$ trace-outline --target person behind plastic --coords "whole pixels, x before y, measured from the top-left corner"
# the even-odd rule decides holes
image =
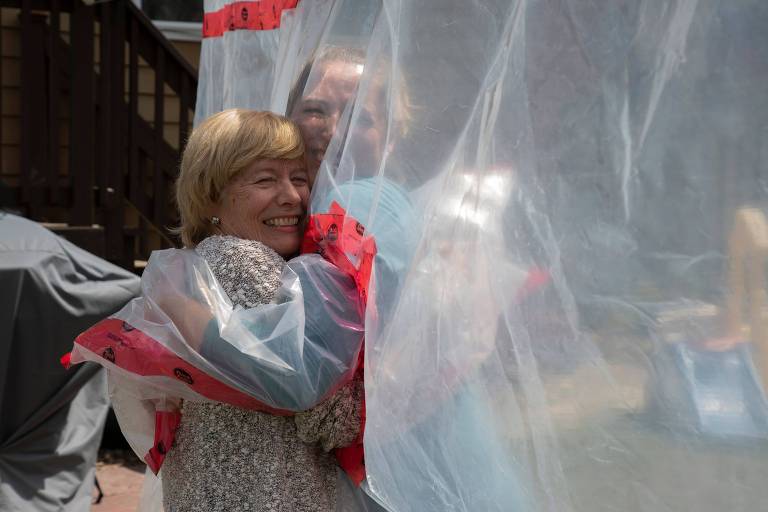
[[[365,53],[362,48],[329,46],[318,51],[318,56],[305,63],[289,94],[287,110],[289,117],[300,127],[306,148],[307,166],[310,178],[313,183],[341,118],[350,102],[355,96],[364,69]],[[381,126],[371,118],[376,112],[365,112],[371,119],[370,127],[375,131]],[[378,134],[374,133],[372,138],[379,140]]]
[[[419,207],[413,201],[414,191],[432,178],[398,158],[398,145],[407,144],[412,111],[406,81],[389,74],[390,62],[367,63],[365,53],[355,48],[328,47],[318,51],[317,56],[304,67],[289,98],[288,113],[300,127],[308,150],[308,170],[312,173],[314,165],[323,170],[314,178],[313,209],[322,212],[333,201],[339,202],[349,214],[362,221],[377,243],[374,296],[378,324],[365,327],[368,333],[385,331],[389,323],[402,321],[394,312],[407,272],[415,267],[416,249],[421,228]],[[503,437],[489,421],[494,415],[476,397],[483,392],[458,381],[450,391],[442,390],[434,400],[434,408],[411,420],[411,427],[391,444],[385,443],[375,448],[396,453],[386,460],[410,461],[419,451],[430,453],[431,466],[397,468],[389,477],[411,497],[413,510],[445,510],[457,505],[452,499],[469,487],[492,489],[486,496],[473,497],[471,501],[490,510],[502,503],[510,510],[528,509],[519,474],[511,458],[500,461],[499,454],[508,451]],[[437,387],[414,375],[414,394],[427,393]],[[469,297],[460,290],[454,295],[440,297],[443,305],[464,302]],[[447,275],[432,273],[424,276],[426,294],[433,280],[450,279]],[[450,465],[461,459],[475,469],[469,475]],[[442,489],[435,485],[438,473],[454,488]],[[478,337],[485,335],[493,343],[493,334],[477,332]],[[489,314],[489,325],[495,325],[496,318]],[[469,364],[469,372],[483,370]],[[447,248],[454,246],[456,241],[446,240]],[[434,315],[441,315],[436,301]],[[483,459],[495,462],[484,467]],[[387,495],[379,495],[385,506]],[[434,340],[420,339],[420,343],[430,343]],[[441,452],[448,446],[451,453]],[[374,71],[364,73],[367,66]]]
[[[402,142],[407,135],[412,110],[405,82],[397,80],[391,113],[388,109],[389,62],[379,62],[363,81],[366,64],[366,52],[363,48],[330,45],[318,49],[315,56],[304,65],[289,95],[287,109],[288,115],[300,127],[307,149],[307,166],[312,184],[335,136],[334,161],[327,162],[328,171],[317,191],[313,192],[313,208],[318,212],[326,211],[332,202],[336,201],[346,208],[349,215],[366,224],[373,204],[378,202],[381,206],[366,229],[376,237],[377,249],[375,274],[378,281],[388,286],[379,287],[376,300],[380,320],[386,321],[388,313],[406,266],[415,248],[414,225],[416,214],[407,190],[411,180],[419,180],[418,172],[411,174],[404,170],[396,176],[377,176],[381,160],[391,151],[394,141],[388,138],[388,123],[393,127],[392,138]],[[362,82],[366,88],[361,101],[355,102]],[[340,167],[344,168],[343,175],[337,174]],[[344,162],[335,161],[343,154]],[[329,179],[335,183],[329,186]]]

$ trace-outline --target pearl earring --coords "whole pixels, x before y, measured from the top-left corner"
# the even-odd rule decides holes
[[[211,223],[212,224],[217,226],[221,224],[221,221],[219,217],[215,216],[213,216],[210,221]]]

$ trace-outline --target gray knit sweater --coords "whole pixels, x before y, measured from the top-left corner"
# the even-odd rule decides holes
[[[361,412],[362,382],[353,381],[312,410],[289,417],[272,416],[219,403],[184,402],[182,419],[173,448],[169,451],[162,469],[164,512],[219,511],[334,511],[336,503],[337,467],[331,449],[353,443],[359,429]],[[270,302],[280,284],[280,277],[285,261],[271,249],[259,242],[230,237],[214,236],[201,241],[196,250],[208,263],[214,274],[234,304],[249,307]]]

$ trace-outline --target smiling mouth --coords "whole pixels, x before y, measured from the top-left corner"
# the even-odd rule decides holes
[[[287,216],[285,217],[280,217],[269,219],[264,221],[264,224],[275,227],[280,227],[295,226],[299,224],[300,218],[299,216]]]

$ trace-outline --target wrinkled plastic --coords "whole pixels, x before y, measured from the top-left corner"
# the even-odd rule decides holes
[[[344,38],[334,20],[352,8],[346,3],[304,0],[281,29],[271,99],[273,109],[283,113],[307,62],[329,45],[362,48],[365,54],[353,95],[334,116],[311,204],[320,213],[335,199],[376,237],[378,249],[371,291],[377,314],[366,321],[366,490],[391,511],[558,511],[761,510],[768,496],[763,476],[768,472],[766,270],[768,255],[768,186],[766,167],[768,4],[759,0],[720,2],[689,0],[632,1],[386,0],[366,31]],[[314,95],[328,69],[311,69],[299,98]],[[265,108],[256,102],[233,106]]]
[[[313,190],[313,209],[322,211],[335,199],[368,228],[378,242],[374,289],[378,319],[366,324],[366,462],[368,490],[391,511],[475,510],[758,510],[768,497],[762,478],[768,468],[766,279],[768,190],[764,127],[768,121],[766,46],[768,10],[763,2],[720,3],[699,1],[633,2],[424,1],[385,0],[372,32],[356,96],[338,122]]]
[[[85,358],[84,350],[101,355],[100,362],[133,369],[131,373],[155,379],[156,388],[170,390],[180,398],[220,400],[219,382],[263,404],[263,408],[285,413],[309,409],[327,396],[354,371],[362,337],[362,311],[354,282],[344,273],[317,255],[306,255],[290,261],[283,272],[275,303],[254,308],[234,308],[202,257],[192,250],[170,249],[153,253],[142,277],[142,294],[110,318],[123,323],[121,340],[102,335],[97,342],[84,336],[76,343],[71,362],[76,363]],[[161,304],[185,304],[192,300],[202,306],[214,330],[214,344],[227,343],[239,356],[230,358],[218,353],[221,361],[218,365],[210,362],[185,340],[178,327],[188,320],[174,312],[171,319]],[[334,330],[315,329],[313,339],[305,338],[305,313],[304,294],[307,289],[322,298],[311,303],[314,318],[328,319]],[[166,358],[187,362],[196,372],[185,367],[171,375],[162,374],[176,365],[164,362]],[[140,349],[142,357],[132,362],[133,352]],[[152,359],[142,358],[152,350],[156,351]],[[217,383],[202,380],[205,376],[212,377]],[[156,398],[150,390],[145,398]],[[116,341],[108,347],[98,344]],[[153,344],[146,350],[143,344]]]
[[[241,1],[216,0],[204,0],[203,39],[198,77],[197,101],[195,107],[195,126],[211,115],[228,108],[264,105],[269,102],[279,41],[279,25],[283,12],[290,12],[298,0]]]

